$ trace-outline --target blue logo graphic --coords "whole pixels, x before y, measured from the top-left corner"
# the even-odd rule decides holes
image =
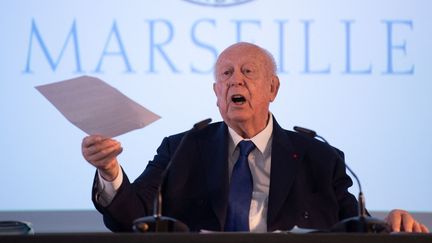
[[[184,0],[184,1],[199,5],[213,7],[228,7],[242,4],[247,3],[252,1],[254,0]]]

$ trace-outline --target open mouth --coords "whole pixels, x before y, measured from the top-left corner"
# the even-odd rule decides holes
[[[245,97],[241,95],[233,95],[231,98],[232,102],[239,105],[244,104],[246,101]]]

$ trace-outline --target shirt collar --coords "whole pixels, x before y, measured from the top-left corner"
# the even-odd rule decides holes
[[[245,140],[251,140],[255,145],[258,150],[263,154],[268,145],[268,143],[271,137],[273,129],[273,118],[271,113],[269,113],[269,119],[266,127],[260,132],[256,135],[250,139],[246,139],[242,137],[238,134],[230,127],[228,127],[229,133],[232,139],[233,144],[233,148],[232,153],[235,149],[240,141]]]

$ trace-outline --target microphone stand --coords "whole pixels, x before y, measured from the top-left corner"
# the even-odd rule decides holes
[[[338,222],[331,228],[330,232],[340,232],[363,233],[388,233],[389,229],[387,223],[382,220],[372,217],[367,213],[365,205],[365,198],[362,189],[360,181],[356,174],[354,172],[345,162],[345,160],[335,148],[323,137],[319,135],[314,131],[303,127],[294,126],[294,130],[297,132],[305,135],[312,138],[318,138],[322,140],[327,146],[329,146],[337,157],[339,159],[344,162],[345,166],[355,179],[359,188],[358,203],[358,216],[351,217]]]
[[[189,230],[188,226],[182,222],[173,218],[162,215],[162,189],[169,169],[172,164],[176,159],[178,152],[183,146],[185,140],[192,132],[197,131],[204,128],[211,122],[210,118],[202,121],[195,124],[192,129],[186,132],[182,138],[174,154],[164,170],[161,175],[161,182],[158,187],[156,196],[154,200],[153,209],[153,215],[140,218],[134,220],[133,225],[133,230],[136,232],[140,232],[144,233],[149,232],[188,232]]]

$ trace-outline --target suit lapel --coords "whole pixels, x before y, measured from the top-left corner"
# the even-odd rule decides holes
[[[228,132],[226,124],[222,122],[214,133],[210,134],[210,139],[207,135],[200,143],[202,145],[200,148],[203,157],[202,161],[207,163],[207,169],[206,174],[208,190],[210,199],[210,203],[220,223],[221,229],[223,229],[226,215],[229,185],[228,180]]]
[[[283,205],[289,193],[295,179],[299,162],[301,161],[303,151],[295,151],[292,143],[286,131],[284,131],[274,119],[273,136],[272,142],[271,173],[268,207],[267,224],[268,229],[273,224]]]

